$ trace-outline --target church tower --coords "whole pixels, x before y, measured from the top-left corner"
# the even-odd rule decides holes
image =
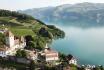
[[[47,51],[51,48],[48,47],[48,44],[46,43],[44,51],[46,52]]]
[[[14,45],[14,36],[12,32],[8,30],[5,31],[5,35],[6,39],[5,37],[6,41],[6,45],[9,47],[13,47]]]

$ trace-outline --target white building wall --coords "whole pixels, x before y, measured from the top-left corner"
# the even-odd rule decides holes
[[[10,36],[12,37],[9,37],[10,47],[13,47],[14,45],[14,36]]]
[[[9,55],[14,55],[12,54],[16,52],[12,50],[12,49],[10,50],[4,51],[0,51],[0,56],[3,57],[7,57]]]
[[[46,61],[57,61],[58,59],[58,57],[49,57],[51,58],[46,58]]]
[[[14,45],[14,36],[10,36],[12,37],[6,37],[6,43],[9,47],[13,47]]]
[[[7,55],[5,51],[0,51],[0,56],[2,57],[6,57]]]
[[[85,68],[85,70],[92,70],[89,68]]]
[[[4,51],[0,51],[0,56],[2,57],[6,57],[7,55],[11,55],[11,56],[16,54],[16,51],[19,49],[21,49],[25,47],[25,44],[19,44],[21,45],[18,44],[16,45],[15,45],[9,48],[8,50]],[[8,39],[7,38],[7,40],[8,40]],[[34,58],[33,57],[33,59],[34,59]]]
[[[72,64],[77,65],[77,61],[74,59],[73,59],[69,61],[69,64]]]

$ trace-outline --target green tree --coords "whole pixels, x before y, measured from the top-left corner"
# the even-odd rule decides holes
[[[30,64],[30,70],[35,70],[35,62],[32,60]]]
[[[65,37],[65,35],[64,31],[63,31],[59,29],[53,25],[47,25],[48,29],[49,32],[53,34],[51,35],[54,39],[63,38]]]
[[[11,17],[9,16],[13,17],[17,17],[17,19],[22,20],[30,20],[28,19],[33,20],[35,19],[31,16],[24,14],[18,13],[20,12],[6,10],[0,10],[0,16],[2,16],[6,17],[4,16]]]
[[[62,61],[67,59],[65,59],[66,57],[66,55],[62,53],[59,53],[59,57],[61,61],[62,59]]]
[[[16,51],[16,55],[17,57],[21,57],[22,56],[21,51],[20,49]]]
[[[5,43],[5,37],[1,32],[0,34],[0,46],[2,47]]]
[[[25,50],[19,50],[21,49],[17,50],[16,55],[18,57],[22,57],[26,58],[27,56],[27,54]]]
[[[34,40],[32,36],[31,35],[27,35],[26,37],[25,35],[26,42],[33,41]]]
[[[33,41],[29,41],[28,44],[27,49],[32,50],[36,48],[36,46],[34,42]]]

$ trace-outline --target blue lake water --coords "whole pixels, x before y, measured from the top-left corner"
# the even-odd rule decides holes
[[[81,64],[90,64],[94,65],[92,64],[99,65],[104,65],[104,29],[103,27],[99,28],[85,28],[85,29],[78,27],[80,28],[76,27],[64,27],[60,26],[62,27],[58,27],[65,31],[66,35],[67,36],[63,39],[61,39],[54,41],[53,42],[52,46],[53,46],[52,48],[58,51],[62,52],[66,54],[70,54],[74,55],[77,59],[80,65]]]

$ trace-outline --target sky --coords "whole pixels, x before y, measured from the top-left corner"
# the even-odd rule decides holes
[[[87,2],[100,3],[104,3],[104,0],[0,0],[0,9],[14,10],[22,10],[34,8],[46,7],[51,6],[56,6],[64,4],[73,4],[78,3]]]

